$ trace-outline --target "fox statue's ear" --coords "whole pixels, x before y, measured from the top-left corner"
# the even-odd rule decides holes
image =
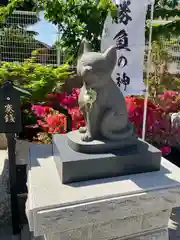
[[[78,51],[78,60],[84,53],[88,52],[91,52],[92,50],[90,45],[86,39],[84,39],[81,43],[81,44]]]
[[[113,70],[117,61],[117,57],[116,46],[112,46],[108,48],[103,54],[105,58],[110,65],[110,66],[112,69]]]

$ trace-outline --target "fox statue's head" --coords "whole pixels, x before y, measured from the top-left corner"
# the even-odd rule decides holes
[[[79,50],[77,66],[77,74],[82,77],[87,87],[99,87],[105,85],[109,80],[116,63],[117,59],[116,48],[114,45],[109,48],[103,53],[98,52],[94,52],[92,51],[90,46],[86,40],[84,40],[81,45]]]

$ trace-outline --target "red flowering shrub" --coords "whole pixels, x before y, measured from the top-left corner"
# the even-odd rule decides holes
[[[83,126],[85,126],[85,121],[83,115],[80,111],[78,107],[70,109],[68,111],[72,118],[72,130],[74,130],[78,129]]]
[[[155,103],[149,99],[147,109],[146,136],[147,141],[152,143],[159,147],[164,153],[164,154],[168,154],[170,152],[170,148],[173,131],[171,127],[169,116],[169,112],[175,112],[180,110],[180,102],[179,93],[172,91],[166,91],[157,97],[157,102]],[[51,103],[54,101],[63,107],[67,109],[72,118],[72,130],[76,130],[81,126],[85,126],[85,122],[83,116],[78,107],[78,97],[80,90],[78,89],[73,89],[71,94],[65,93],[67,92],[49,94],[49,103],[45,106],[36,105],[32,106],[32,110],[39,119],[37,123],[44,131],[43,135],[47,139],[46,133],[50,135],[56,133],[66,133],[66,119],[65,115],[54,110]],[[127,96],[125,98],[127,106],[129,120],[133,123],[137,131],[138,136],[141,137],[142,135],[143,120],[144,104],[144,98],[136,96]],[[38,138],[43,141],[42,133]]]
[[[65,93],[67,92],[59,93],[49,94],[49,102],[46,106],[40,105],[34,105],[33,104],[32,109],[34,113],[39,119],[37,122],[39,126],[43,129],[44,133],[40,134],[39,135],[39,140],[43,141],[45,138],[47,143],[47,137],[46,133],[50,135],[56,133],[65,133],[66,131],[66,116],[59,112],[55,110],[51,107],[53,102],[59,103],[59,105],[67,109],[68,109],[68,113],[71,115],[72,121],[72,130],[75,130],[80,128],[80,127],[85,125],[85,122],[82,114],[77,106],[78,101],[79,89],[73,89],[71,94]]]
[[[156,102],[159,106],[163,112],[168,113],[172,113],[180,111],[180,93],[176,91],[172,91],[166,90],[167,91],[163,91],[165,92],[157,96]]]
[[[34,112],[37,117],[43,117],[47,114],[50,114],[51,113],[53,109],[49,108],[51,107],[40,105],[32,105],[32,108],[31,108],[33,112]]]
[[[51,104],[51,102],[58,102],[61,106],[66,108],[69,109],[69,108],[71,109],[78,106],[78,98],[80,91],[80,89],[74,88],[73,87],[71,95],[70,93],[69,95],[67,92],[63,92],[50,94],[48,96]]]
[[[148,100],[147,109],[146,130],[146,139],[147,141],[156,145],[159,147],[168,145],[168,141],[170,133],[170,123],[167,116],[158,105],[154,104],[151,100]],[[129,118],[130,120],[134,125],[137,131],[138,137],[142,137],[143,118],[144,106],[144,99],[139,97],[126,97],[126,100]],[[166,151],[167,153],[167,149],[166,147]]]
[[[148,99],[147,109],[146,130],[146,140],[160,148],[164,155],[170,154],[171,149],[170,147],[175,145],[175,141],[179,139],[178,135],[179,135],[180,126],[175,129],[172,126],[169,113],[172,113],[180,111],[180,93],[173,91],[165,91],[162,95],[158,95],[155,103]],[[144,106],[144,100],[142,97],[138,97],[128,96],[126,99],[127,106],[129,118],[134,125],[140,138],[142,135],[143,118]]]
[[[65,132],[65,128],[66,120],[64,115],[47,106],[35,105],[34,106],[33,104],[32,109],[38,118],[37,123],[44,131],[50,134],[57,133],[63,133]]]
[[[128,96],[125,99],[126,101],[129,119],[134,125],[136,127],[139,137],[143,136],[142,135],[143,120],[144,104],[144,100],[142,97]],[[146,123],[147,129],[146,128],[147,132],[149,129],[151,132],[153,127],[154,129],[156,121],[160,118],[161,112],[154,103],[152,103],[149,99],[148,103],[147,112],[147,125]]]

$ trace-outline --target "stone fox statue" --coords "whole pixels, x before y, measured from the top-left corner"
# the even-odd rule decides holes
[[[128,117],[125,100],[121,92],[114,82],[111,77],[112,72],[116,63],[117,58],[116,53],[116,47],[112,46],[103,53],[93,52],[90,47],[87,41],[83,41],[79,51],[79,55],[77,65],[77,74],[82,77],[83,81],[83,85],[80,92],[79,99],[79,106],[85,117],[86,123],[86,127],[78,129],[82,135],[82,140],[86,142],[96,140],[106,140],[117,141],[125,139],[133,135],[133,128],[131,124],[128,120]],[[89,90],[96,91],[96,98],[89,108],[86,106],[85,95]]]

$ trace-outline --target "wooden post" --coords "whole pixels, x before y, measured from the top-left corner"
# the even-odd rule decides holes
[[[22,129],[21,116],[21,109],[20,96],[25,94],[29,94],[28,92],[18,88],[14,86],[11,81],[7,81],[0,89],[0,133],[6,133],[8,146],[9,169],[10,192],[11,198],[11,202],[12,224],[12,229],[13,239],[19,239],[20,237],[21,230],[20,213],[18,199],[18,193],[16,172],[16,139],[15,141],[16,134],[20,133]]]
[[[10,186],[11,204],[12,223],[12,232],[14,236],[19,235],[21,231],[20,220],[20,213],[18,203],[17,191],[16,170],[16,162],[15,149],[16,145],[15,134],[13,133],[7,133],[6,136],[7,136],[8,148],[9,167],[9,176]]]

